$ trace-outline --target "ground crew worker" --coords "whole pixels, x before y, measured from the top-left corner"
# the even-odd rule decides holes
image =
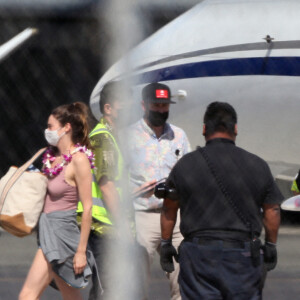
[[[266,161],[234,145],[237,133],[237,116],[233,107],[227,103],[213,102],[208,106],[204,116],[203,134],[206,141],[206,146],[190,153],[185,156],[176,164],[167,180],[166,185],[159,192],[165,198],[161,215],[162,236],[161,259],[162,268],[167,271],[171,271],[173,267],[172,256],[177,257],[176,251],[172,244],[172,234],[176,221],[177,211],[180,207],[181,220],[180,227],[184,239],[179,249],[179,261],[180,267],[179,282],[182,299],[228,299],[233,300],[248,299],[262,299],[262,261],[261,246],[259,238],[263,223],[265,230],[264,259],[269,270],[275,268],[277,260],[276,244],[280,218],[279,205],[283,198],[277,187]]]
[[[300,194],[300,189],[299,191],[300,183],[300,169],[298,173],[299,174],[297,174],[295,179],[294,179],[291,187],[291,191],[292,191],[294,195],[296,195]]]
[[[114,293],[113,288],[111,270],[112,266],[110,258],[111,253],[110,246],[114,238],[115,233],[112,225],[112,221],[116,221],[120,219],[120,189],[118,185],[122,172],[122,156],[117,142],[116,121],[118,117],[121,106],[119,91],[116,83],[112,82],[104,86],[100,94],[100,110],[103,115],[99,122],[89,135],[91,144],[95,155],[95,170],[93,173],[92,191],[93,203],[92,215],[93,219],[89,241],[89,245],[94,255],[104,293],[102,298],[97,276],[93,272],[93,285],[90,291],[89,300],[104,299],[106,296]],[[78,209],[79,215],[81,210],[80,204]]]

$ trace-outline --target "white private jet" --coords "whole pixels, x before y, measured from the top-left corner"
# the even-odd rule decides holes
[[[173,96],[177,98],[177,104],[172,106],[170,112],[171,122],[183,128],[187,133],[193,147],[205,144],[201,135],[202,129],[202,118],[207,105],[213,101],[226,101],[234,106],[238,114],[238,123],[239,133],[236,144],[264,158],[270,165],[274,176],[279,182],[281,189],[287,198],[291,196],[290,191],[290,183],[298,171],[300,163],[300,134],[299,130],[300,96],[300,0],[204,0],[145,40],[109,69],[99,81],[91,96],[90,105],[95,117],[100,118],[99,103],[99,92],[108,81],[126,81],[132,85],[132,99],[137,104],[129,107],[139,107],[142,86],[151,82],[162,82],[170,86]]]

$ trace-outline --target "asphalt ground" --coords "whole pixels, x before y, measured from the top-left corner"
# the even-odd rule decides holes
[[[281,227],[278,242],[278,265],[274,271],[269,272],[264,289],[264,299],[276,300],[291,299],[299,299],[300,291],[300,213],[298,214],[287,214],[283,215],[283,223]],[[23,238],[18,238],[0,230],[0,300],[13,300],[17,298],[37,248],[36,239],[34,235]],[[152,270],[149,290],[150,290],[149,300],[162,300],[169,299],[169,289],[168,282],[163,272],[160,268],[159,263],[158,256],[156,256]],[[49,286],[40,299],[45,300],[62,299],[59,293]],[[83,291],[84,299],[87,299],[88,288]]]
[[[18,294],[21,289],[37,249],[37,243],[35,234],[22,238],[16,237],[0,229],[0,300],[11,300],[18,299]],[[151,273],[151,280],[149,288],[151,292],[149,300],[168,299],[169,295],[169,288],[168,281],[164,273],[159,266],[158,254],[155,258]],[[62,299],[60,293],[51,287],[48,287],[44,292],[40,300],[55,300]],[[82,290],[82,294],[86,300],[88,296],[89,287]]]

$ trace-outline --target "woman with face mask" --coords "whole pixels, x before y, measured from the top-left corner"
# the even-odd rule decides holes
[[[87,285],[87,278],[91,273],[93,265],[93,255],[87,251],[87,245],[91,222],[92,198],[91,194],[92,176],[91,170],[94,158],[93,153],[89,150],[90,146],[88,136],[89,131],[88,124],[88,108],[84,103],[76,102],[76,103],[60,106],[53,110],[49,117],[45,137],[50,146],[43,155],[43,172],[48,178],[48,185],[43,212],[40,218],[38,230],[38,237],[39,247],[18,299],[39,299],[42,293],[53,279],[64,299],[82,299],[79,289]],[[81,232],[79,231],[76,221],[76,210],[79,197],[83,205]]]

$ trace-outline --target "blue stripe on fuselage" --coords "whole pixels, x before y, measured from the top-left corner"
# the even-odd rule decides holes
[[[267,76],[300,76],[300,57],[260,57],[258,58],[243,58],[219,60],[182,64],[158,69],[146,72],[133,76],[134,81],[138,84],[150,83],[151,82],[166,81],[192,78],[205,77],[236,76],[266,75]]]

